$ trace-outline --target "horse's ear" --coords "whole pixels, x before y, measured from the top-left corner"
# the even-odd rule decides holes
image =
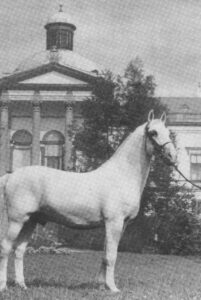
[[[160,120],[161,118],[161,120],[165,125],[167,117],[165,112],[163,112],[163,115],[162,113]]]
[[[148,117],[148,122],[151,122],[154,118],[154,113],[153,109],[149,112]]]

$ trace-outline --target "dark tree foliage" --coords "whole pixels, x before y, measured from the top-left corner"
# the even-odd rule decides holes
[[[156,85],[153,76],[150,75],[146,76],[144,74],[143,67],[141,62],[138,58],[135,60],[130,62],[126,69],[124,77],[126,80],[126,84],[125,88],[126,92],[125,99],[124,111],[125,115],[125,123],[128,127],[129,131],[133,130],[141,124],[146,122],[148,113],[152,109],[154,109],[155,115],[156,117],[160,116],[163,111],[167,111],[167,108],[161,104],[159,99],[154,97],[154,92]]]
[[[84,123],[82,130],[76,134],[74,143],[75,149],[81,150],[86,155],[91,159],[91,164],[93,161],[93,167],[95,167],[109,158],[113,152],[113,150],[109,143],[109,131],[112,126],[116,126],[119,127],[121,118],[120,111],[120,106],[119,102],[115,100],[114,95],[114,91],[115,85],[113,80],[113,76],[111,72],[107,72],[104,77],[100,78],[97,82],[93,87],[92,93],[92,97],[86,100],[83,104],[82,108],[82,112]]]

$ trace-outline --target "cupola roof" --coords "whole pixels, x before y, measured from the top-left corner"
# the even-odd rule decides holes
[[[60,10],[48,18],[46,25],[46,26],[50,24],[57,23],[63,23],[68,24],[72,26],[76,29],[76,27],[73,23],[72,17],[70,15],[63,11],[63,8],[61,4],[59,9]]]

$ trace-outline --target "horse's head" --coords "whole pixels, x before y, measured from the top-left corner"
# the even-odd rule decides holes
[[[176,150],[174,145],[170,137],[170,133],[169,129],[165,126],[166,120],[166,115],[167,114],[163,113],[160,119],[154,119],[154,114],[153,110],[151,110],[148,115],[148,120],[145,131],[146,137],[146,146],[147,152],[149,155],[153,155],[155,153],[161,155],[161,156],[166,163],[170,165],[175,165],[176,163]]]

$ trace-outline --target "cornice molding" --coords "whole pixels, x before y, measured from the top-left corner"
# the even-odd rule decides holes
[[[201,124],[201,120],[200,122],[171,122],[169,121],[167,125],[169,126],[173,126],[177,127],[182,126],[186,127],[193,126],[197,127],[199,126],[200,128]]]
[[[5,84],[1,84],[1,81],[0,83],[0,89],[4,87],[5,87],[9,90],[35,90],[35,89],[43,91],[47,90],[50,91],[56,91],[54,90],[61,91],[91,91],[92,89],[92,85],[90,84],[80,84],[76,85],[72,84],[49,84],[28,84],[8,82]]]
[[[25,80],[47,73],[48,73],[52,71],[55,71],[64,75],[70,76],[83,81],[87,82],[88,84],[92,84],[99,80],[99,77],[94,76],[90,74],[80,71],[61,65],[57,63],[48,63],[50,64],[42,65],[39,67],[25,71],[17,73],[4,77],[0,79],[0,88],[2,89],[15,88],[16,86],[20,86],[24,89],[28,88],[31,84],[23,84],[19,82]],[[57,86],[59,87],[61,85],[55,85],[49,84],[51,85],[44,84],[40,85],[38,84],[40,86]],[[76,83],[75,85],[64,85],[62,86],[72,87],[76,87]],[[37,84],[33,84],[31,85],[36,86]],[[84,86],[82,85],[77,85],[80,86]]]

